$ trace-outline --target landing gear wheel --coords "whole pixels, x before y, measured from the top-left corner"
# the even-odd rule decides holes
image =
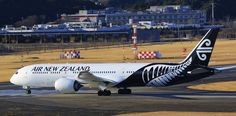
[[[119,89],[118,92],[118,94],[131,94],[132,93],[131,89]]]
[[[104,96],[110,96],[111,95],[111,91],[109,90],[104,90]]]
[[[111,95],[111,91],[109,90],[99,90],[98,92],[98,96],[110,96]]]
[[[31,90],[29,89],[27,89],[26,92],[26,94],[31,94]]]
[[[103,91],[101,90],[99,90],[97,94],[99,95],[97,96],[102,96],[103,95]]]

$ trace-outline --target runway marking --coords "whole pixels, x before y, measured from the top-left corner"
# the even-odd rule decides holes
[[[230,93],[226,93],[228,94],[224,94],[220,95],[222,94],[216,94],[218,95],[211,94],[197,95],[175,95],[176,97],[189,98],[236,98],[236,94],[232,93],[233,94]]]
[[[0,96],[13,96],[11,97],[18,96],[48,96],[59,95],[63,95],[63,94],[57,91],[53,90],[32,90],[32,94],[27,94],[26,95],[25,90],[0,90]],[[236,93],[201,93],[203,94],[195,93],[187,93],[189,94],[183,93],[173,93],[172,96],[179,98],[209,98],[236,98]],[[97,94],[97,91],[95,90],[79,90],[78,92],[70,94],[66,94],[66,95],[70,95],[89,94]],[[134,94],[131,95],[139,96],[140,95]],[[165,97],[168,98],[170,97]]]
[[[0,90],[0,96],[45,96],[52,95],[63,94],[59,92],[54,90],[32,90],[32,93],[31,94],[27,94],[26,95],[25,90]],[[73,93],[75,94],[79,94],[81,93],[86,94],[93,93],[97,93],[97,91],[95,90],[78,90],[80,91]]]
[[[25,90],[0,90],[0,96],[35,96],[46,95],[50,95],[58,93],[57,92],[52,90],[36,90],[32,91],[32,94],[27,94],[26,95]]]

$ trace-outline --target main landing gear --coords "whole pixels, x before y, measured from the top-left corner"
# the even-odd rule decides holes
[[[110,96],[111,95],[111,91],[109,90],[105,90],[107,89],[103,90],[99,90],[98,92],[98,96]]]
[[[132,93],[131,89],[123,88],[125,89],[120,89],[118,90],[118,94],[131,94]]]
[[[111,91],[106,89],[102,90],[99,90],[97,94],[99,95],[97,96],[110,96],[111,95]],[[131,94],[132,93],[131,89],[123,88],[125,89],[120,89],[118,90],[118,94]]]

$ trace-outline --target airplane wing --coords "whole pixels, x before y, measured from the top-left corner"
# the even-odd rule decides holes
[[[104,89],[108,87],[109,86],[110,86],[115,83],[115,82],[106,78],[98,77],[94,75],[88,71],[81,71],[76,79],[82,84],[87,84],[91,87],[97,87],[101,89]]]

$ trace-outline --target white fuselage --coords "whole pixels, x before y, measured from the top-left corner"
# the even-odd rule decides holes
[[[10,81],[15,84],[18,85],[22,86],[39,87],[54,87],[54,82],[60,78],[68,78],[76,80],[84,84],[83,80],[80,80],[78,77],[81,71],[88,71],[93,74],[93,75],[104,79],[105,80],[109,80],[113,82],[113,86],[121,82],[126,79],[132,74],[143,66],[148,65],[148,63],[102,63],[86,64],[75,63],[71,64],[42,64],[30,65],[22,68],[17,71],[12,77]]]

